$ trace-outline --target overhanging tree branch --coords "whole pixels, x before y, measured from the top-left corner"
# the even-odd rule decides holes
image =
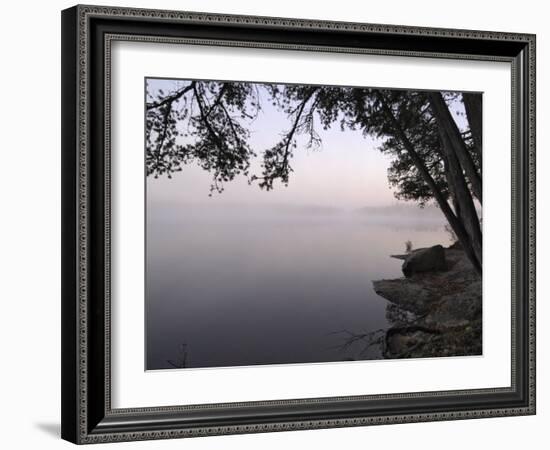
[[[146,104],[146,109],[148,110],[158,108],[170,103],[171,104],[178,100],[188,92],[194,89],[196,82],[192,81],[189,85],[177,92],[172,95],[168,96],[160,101]]]
[[[318,89],[312,87],[298,105],[289,111],[295,116],[290,130],[285,135],[283,139],[272,148],[268,150],[264,153],[263,176],[253,176],[251,180],[260,180],[260,187],[270,190],[273,186],[273,182],[278,178],[284,183],[288,183],[290,168],[289,161],[291,153],[291,149],[295,136],[301,125],[301,119],[307,104]]]

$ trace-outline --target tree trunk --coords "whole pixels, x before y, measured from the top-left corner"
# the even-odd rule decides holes
[[[441,144],[441,148],[445,156],[445,160],[448,165],[447,178],[447,182],[449,186],[449,190],[455,201],[458,206],[458,217],[464,225],[477,260],[481,263],[482,259],[482,235],[479,221],[473,200],[462,171],[458,158],[453,149],[447,133],[440,129]]]
[[[430,92],[428,96],[432,111],[439,127],[447,134],[450,146],[458,158],[461,166],[470,182],[472,190],[476,198],[482,203],[482,186],[481,177],[476,168],[468,149],[452,116],[440,92]]]
[[[481,94],[463,93],[463,100],[467,118],[474,143],[474,147],[477,157],[479,158],[480,166],[481,168],[482,156],[482,98]]]
[[[454,189],[454,185],[450,184],[449,187],[449,192],[452,200],[452,204],[454,211],[454,212],[458,219],[462,221],[462,215],[460,210],[460,206],[456,198],[456,194]],[[444,170],[446,179],[450,179],[450,172],[449,165],[445,158],[443,156],[444,164]]]
[[[477,272],[481,274],[482,270],[481,263],[481,253],[477,251],[472,244],[470,237],[463,222],[457,218],[444,196],[437,186],[428,169],[410,141],[385,100],[382,93],[378,93],[385,114],[394,129],[396,136],[407,151],[424,180],[432,192],[436,201],[441,209],[447,220],[463,247],[466,254]]]

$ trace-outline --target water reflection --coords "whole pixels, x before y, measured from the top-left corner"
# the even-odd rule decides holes
[[[146,288],[146,368],[154,369],[215,367],[339,361],[353,359],[379,359],[384,357],[383,332],[403,319],[391,304],[373,291],[372,280],[401,277],[400,262],[388,256],[403,251],[405,241],[411,240],[416,247],[448,242],[443,224],[409,229],[388,226],[387,222],[360,220],[353,214],[293,214],[277,212],[269,216],[241,210],[208,211],[190,207],[178,214],[170,207],[148,206]]]

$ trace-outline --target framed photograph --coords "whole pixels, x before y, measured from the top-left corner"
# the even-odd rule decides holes
[[[535,35],[91,6],[76,6],[62,12],[62,437],[76,444],[535,414]]]

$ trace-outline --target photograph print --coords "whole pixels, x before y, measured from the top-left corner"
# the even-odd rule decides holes
[[[411,358],[435,358],[482,355],[482,93],[286,83],[162,78],[145,78],[145,192],[146,225],[145,288],[145,370],[341,362]]]

